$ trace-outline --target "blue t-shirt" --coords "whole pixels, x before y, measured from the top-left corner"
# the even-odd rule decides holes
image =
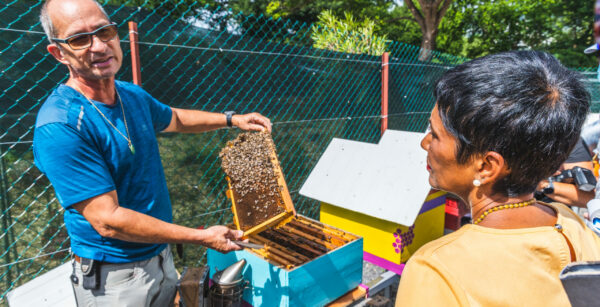
[[[77,256],[114,263],[125,263],[147,259],[159,254],[167,245],[126,242],[121,240],[102,237],[72,205],[113,190],[117,192],[119,205],[167,222],[172,222],[172,210],[155,134],[168,126],[171,120],[172,112],[169,107],[159,102],[138,86],[116,80],[116,88],[123,102],[130,138],[135,149],[135,155],[130,151],[127,140],[109,124],[84,96],[69,86],[61,85],[49,96],[38,113],[34,135],[33,149],[36,166],[47,176],[53,186],[58,200],[65,209],[64,219],[71,241],[71,249]],[[97,101],[92,101],[123,135],[127,136],[121,106],[118,99],[114,105],[109,106]]]

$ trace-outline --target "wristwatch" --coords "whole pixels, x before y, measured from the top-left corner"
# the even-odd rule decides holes
[[[233,126],[232,121],[232,117],[237,113],[234,111],[227,111],[223,113],[226,115],[226,122],[228,127],[232,127]]]
[[[548,185],[543,188],[542,187],[542,192],[547,195],[549,194],[553,194],[554,192],[554,187],[553,180],[549,178]]]

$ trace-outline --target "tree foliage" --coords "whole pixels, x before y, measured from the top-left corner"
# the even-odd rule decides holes
[[[393,0],[351,0],[343,1],[315,0],[311,1],[289,0],[270,1],[266,0],[234,0],[229,2],[230,7],[235,11],[241,11],[245,13],[262,14],[272,17],[308,23],[314,23],[319,21],[319,14],[328,9],[334,16],[343,16],[347,13],[371,20],[374,24],[373,32],[380,36],[386,35],[389,39],[417,45],[421,43],[421,33],[410,12],[406,7]]]
[[[553,54],[568,66],[594,66],[597,59],[583,54],[583,50],[589,45],[593,43],[592,31],[593,17],[593,1],[575,0],[571,1],[549,0],[455,0],[441,26],[438,44],[439,48],[446,52],[471,58],[504,51],[520,49],[531,49],[547,51]]]
[[[318,21],[318,14],[324,10],[331,10],[336,16],[342,16],[346,12],[372,20],[375,24],[374,33],[378,35],[386,35],[389,39],[470,58],[498,52],[519,49],[533,49],[547,51],[553,54],[568,66],[587,67],[597,65],[597,60],[592,56],[587,56],[581,51],[593,43],[592,30],[594,1],[584,0],[453,0],[444,16],[442,9],[447,2],[428,0],[404,0],[404,5],[398,0],[381,0],[369,1],[361,0],[339,1],[316,0],[312,1],[290,0],[269,1],[265,0],[230,0],[229,4],[246,12],[266,14],[275,18],[281,18],[311,23]],[[409,9],[411,2],[423,18],[428,14],[430,19],[439,23],[437,37],[425,38],[423,28]],[[428,5],[428,13],[423,13],[423,3]],[[443,19],[431,18],[436,11]],[[433,44],[428,47],[423,42],[427,39]],[[434,33],[436,28],[430,26],[427,30]]]
[[[264,15],[278,19],[311,24],[319,21],[319,13],[329,10],[336,16],[343,16],[346,12],[362,18],[367,18],[374,23],[373,34],[381,36],[385,35],[388,39],[469,58],[473,58],[496,52],[518,49],[533,49],[551,52],[568,66],[596,66],[597,60],[592,56],[587,56],[581,51],[593,43],[592,30],[594,1],[586,0],[404,0],[314,0],[308,1],[296,0],[104,0],[105,3],[151,8],[161,12],[182,16],[189,16],[198,13],[192,8],[205,7],[216,12],[232,11],[234,13],[241,12],[245,14]],[[222,18],[217,22],[226,22]]]
[[[367,17],[362,22],[355,20],[351,13],[345,12],[344,19],[338,18],[329,10],[325,10],[319,16],[319,20],[312,28],[312,36],[315,48],[332,50],[341,52],[359,54],[365,54],[380,56],[385,51],[386,43],[386,36],[379,36],[374,34],[375,23]]]

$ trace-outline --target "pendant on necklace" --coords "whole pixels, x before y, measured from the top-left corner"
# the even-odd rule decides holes
[[[128,145],[128,146],[132,154],[135,155],[135,149],[132,143],[130,141]]]

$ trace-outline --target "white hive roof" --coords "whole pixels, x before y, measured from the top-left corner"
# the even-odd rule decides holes
[[[419,146],[424,134],[411,132],[387,130],[378,144],[372,144],[335,138],[330,143],[299,192],[302,195],[337,206],[374,217],[408,226],[413,224],[430,189],[426,167],[426,152]]]

